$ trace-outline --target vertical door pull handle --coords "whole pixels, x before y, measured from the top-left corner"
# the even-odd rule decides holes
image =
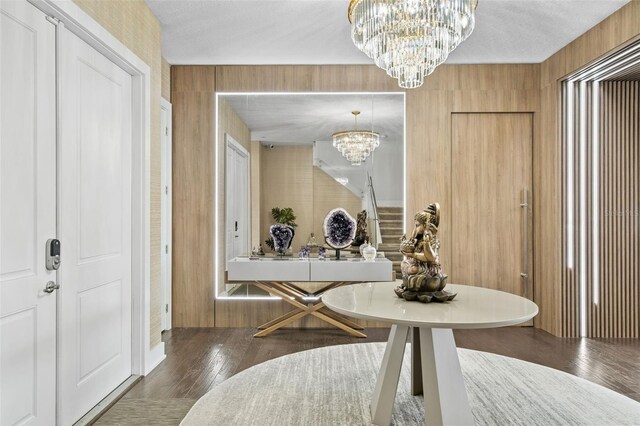
[[[522,226],[523,230],[522,247],[522,266],[520,276],[524,281],[524,296],[527,297],[529,292],[528,285],[528,280],[529,276],[528,271],[528,259],[529,241],[528,243],[529,235],[529,209],[528,190],[524,188],[521,195],[522,199],[520,206],[522,210]]]

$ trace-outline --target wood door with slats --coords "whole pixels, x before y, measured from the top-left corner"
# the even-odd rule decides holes
[[[533,113],[458,113],[452,115],[452,167],[451,178],[452,196],[451,217],[452,255],[449,282],[486,287],[532,298],[533,294],[532,259],[532,163]]]

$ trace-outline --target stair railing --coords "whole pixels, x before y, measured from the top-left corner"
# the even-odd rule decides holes
[[[369,192],[369,197],[371,201],[372,207],[373,218],[372,218],[375,230],[373,234],[374,238],[372,238],[371,244],[377,249],[382,239],[380,227],[380,222],[376,197],[372,179],[371,175],[367,171],[367,177]]]

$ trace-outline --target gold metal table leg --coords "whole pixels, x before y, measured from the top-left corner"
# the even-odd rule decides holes
[[[264,337],[274,331],[308,315],[312,315],[319,319],[345,331],[350,334],[357,337],[366,338],[365,334],[358,331],[364,328],[356,323],[332,312],[319,312],[319,310],[326,307],[320,299],[310,302],[304,300],[305,295],[296,289],[284,283],[274,282],[264,283],[258,281],[255,285],[274,296],[281,297],[283,301],[290,304],[300,311],[293,310],[258,327],[261,331],[255,334],[254,337]],[[318,296],[325,291],[343,284],[344,283],[333,283],[327,286],[316,295]]]
[[[283,315],[280,316],[266,323],[259,326],[258,325],[258,329],[262,330],[270,327],[275,324],[288,318],[298,313],[298,310],[292,310]]]
[[[294,315],[291,316],[255,334],[254,333],[254,337],[263,337],[293,322],[298,319],[302,318],[312,313],[316,309],[320,309],[314,306],[307,310],[302,310]]]
[[[364,327],[361,325],[341,315],[329,310],[330,309],[326,309],[322,311],[323,314],[328,316],[354,329],[359,330],[364,330]]]

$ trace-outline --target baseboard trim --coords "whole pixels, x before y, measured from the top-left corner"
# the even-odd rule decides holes
[[[158,344],[148,352],[148,362],[145,362],[145,376],[155,369],[166,357],[164,350],[165,345],[164,342],[161,342]]]
[[[120,399],[144,376],[132,375],[115,389],[73,425],[76,426],[88,426],[93,424]],[[149,362],[144,364],[148,367],[144,374],[147,375],[161,363],[166,357],[164,350],[164,342],[161,342],[148,352]]]
[[[142,379],[142,376],[132,375],[109,394],[74,424],[74,426],[88,426],[93,424],[121,398],[139,381]]]

